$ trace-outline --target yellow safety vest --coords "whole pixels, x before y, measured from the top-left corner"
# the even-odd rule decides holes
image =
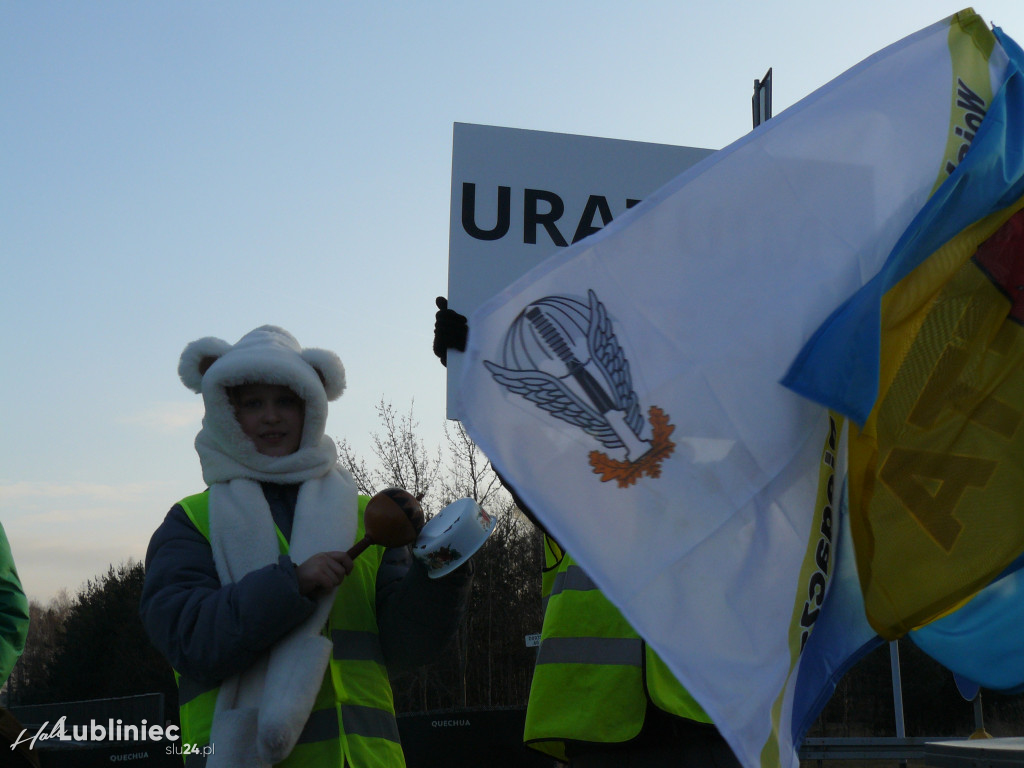
[[[334,647],[329,668],[303,732],[289,757],[277,765],[292,768],[307,767],[404,768],[405,763],[395,716],[392,693],[380,645],[376,614],[376,574],[383,555],[384,547],[371,546],[355,561],[353,571],[340,584],[325,630]],[[205,765],[202,747],[208,745],[218,688],[207,688],[177,673],[182,744],[199,745],[198,754],[184,756],[186,768]],[[208,491],[185,498],[179,504],[201,533],[209,540]],[[363,513],[369,497],[359,496],[357,542],[364,534]],[[289,546],[281,531],[277,530],[281,553],[286,554]]]
[[[568,554],[552,538],[545,536],[545,567],[542,577],[542,596],[546,603],[540,643],[526,714],[524,741],[533,748],[565,762],[567,741],[614,744],[629,741],[642,731],[648,699],[665,712],[704,723],[711,723],[709,717],[623,617]]]

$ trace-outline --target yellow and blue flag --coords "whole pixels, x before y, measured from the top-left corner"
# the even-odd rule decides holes
[[[957,75],[942,182],[899,240],[882,269],[826,321],[798,357],[784,382],[794,390],[849,416],[860,424],[850,439],[850,498],[854,539],[868,619],[882,636],[892,639],[943,616],[986,586],[1024,551],[1024,427],[1024,198],[1024,54],[1000,30],[990,31],[976,19],[960,26],[968,34],[950,41],[985,53],[974,69]]]

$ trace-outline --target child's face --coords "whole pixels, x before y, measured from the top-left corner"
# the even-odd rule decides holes
[[[285,456],[297,451],[300,444],[304,422],[305,403],[289,388],[281,385],[259,384],[247,384],[232,388],[230,397],[237,420],[244,434],[252,440],[258,452],[268,456]]]

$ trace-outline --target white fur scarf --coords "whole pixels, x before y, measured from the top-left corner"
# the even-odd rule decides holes
[[[333,645],[321,632],[331,610],[335,594],[334,590],[318,599],[315,613],[283,638],[246,671],[223,682],[218,695],[211,734],[214,751],[207,764],[211,768],[251,768],[273,765],[289,756],[309,716],[329,662]],[[279,549],[273,519],[259,483],[241,476],[230,481],[214,483],[210,490],[210,539],[217,571],[222,584],[238,582],[247,573],[278,561]],[[323,475],[300,484],[289,549],[290,558],[298,565],[318,552],[347,549],[354,541],[357,522],[357,491],[350,474],[334,465]]]

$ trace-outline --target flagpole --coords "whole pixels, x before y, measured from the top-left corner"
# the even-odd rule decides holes
[[[896,737],[901,740],[905,738],[905,728],[899,656],[898,645],[897,641],[890,641],[889,643],[893,694],[895,715]],[[907,766],[906,759],[900,759],[900,766]]]
[[[754,92],[752,98],[753,128],[755,128],[772,117],[772,70],[770,67],[763,78],[754,80]]]

